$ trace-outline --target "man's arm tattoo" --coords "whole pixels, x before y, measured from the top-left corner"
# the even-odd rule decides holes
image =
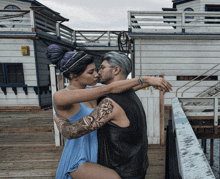
[[[105,124],[110,120],[108,117],[113,111],[114,106],[113,105],[111,100],[104,98],[99,104],[90,115],[84,117],[80,119],[74,123],[62,117],[55,117],[55,121],[57,125],[58,129],[63,136],[69,139],[79,138],[80,137],[101,127]]]

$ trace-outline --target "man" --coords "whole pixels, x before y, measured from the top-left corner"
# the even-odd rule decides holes
[[[72,138],[76,138],[98,129],[98,163],[114,170],[124,179],[129,178],[144,179],[148,165],[147,148],[148,144],[147,137],[147,129],[145,111],[139,99],[136,95],[133,89],[124,92],[119,94],[109,94],[98,99],[98,105],[90,115],[86,116],[74,123],[62,118],[55,117],[58,128],[63,135],[68,136],[68,139]],[[132,66],[131,60],[124,54],[115,52],[109,52],[104,55],[99,74],[101,83],[108,84],[121,80],[125,80],[130,72],[131,72]],[[153,77],[141,77],[138,79],[140,84],[136,89],[154,84],[158,89],[166,91],[171,90],[171,85],[166,80]],[[73,130],[69,130],[71,126]],[[163,82],[163,85],[159,84]]]

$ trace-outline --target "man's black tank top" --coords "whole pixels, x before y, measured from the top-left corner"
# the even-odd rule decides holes
[[[109,168],[113,169],[123,178],[130,178],[134,177],[145,176],[148,165],[147,148],[148,144],[147,135],[147,131],[146,118],[143,106],[139,99],[133,90],[131,90],[118,94],[110,94],[100,98],[98,101],[106,97],[110,98],[120,105],[125,112],[130,122],[130,126],[125,128],[117,126],[115,123],[109,122],[98,130],[98,163]]]

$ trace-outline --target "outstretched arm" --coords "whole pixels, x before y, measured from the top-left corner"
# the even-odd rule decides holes
[[[58,91],[54,94],[53,99],[56,107],[67,106],[71,105],[72,104],[82,102],[89,101],[97,99],[101,96],[111,93],[120,93],[129,89],[134,88],[134,90],[137,90],[145,87],[152,86],[157,86],[158,88],[159,89],[165,91],[163,92],[168,92],[172,89],[172,85],[167,81],[162,78],[155,77],[143,76],[143,78],[145,83],[146,84],[141,86],[138,81],[139,77],[134,78],[127,80],[121,80],[113,82],[107,85],[96,88],[88,89],[78,89],[66,91],[67,90]]]
[[[55,113],[54,118],[57,125],[58,129],[63,136],[69,139],[79,138],[80,137],[101,127],[105,124],[110,120],[114,118],[114,104],[115,102],[108,98],[104,98],[99,104],[93,111],[91,114],[80,119],[74,123],[70,121],[65,118],[61,117],[58,117]]]
[[[159,91],[163,91],[164,95],[167,92],[172,91],[172,85],[166,80],[160,77],[155,77],[143,76],[143,77],[145,84],[146,85],[138,85],[134,87],[133,86],[134,91],[136,91],[141,89],[145,87],[152,86],[156,89],[161,90]]]

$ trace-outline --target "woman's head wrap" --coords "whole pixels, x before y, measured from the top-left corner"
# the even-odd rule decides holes
[[[86,69],[89,64],[93,63],[94,59],[94,57],[90,55],[88,55],[83,51],[76,52],[72,51],[68,51],[70,52],[66,52],[62,59],[60,63],[60,71],[63,73],[64,77],[69,78],[69,74],[73,73],[77,76],[81,75]]]
[[[51,62],[53,64],[58,64],[59,62],[62,58],[64,53],[63,48],[62,49],[59,45],[55,44],[51,44],[51,45],[47,47],[47,51],[46,53],[47,57]]]
[[[82,57],[77,59],[78,58],[73,58],[79,53],[77,52],[69,51],[71,52],[66,52],[61,61],[60,68],[61,72],[65,73],[66,72],[71,71],[72,68],[75,68],[73,67],[87,56],[87,54],[83,54],[83,56]]]

